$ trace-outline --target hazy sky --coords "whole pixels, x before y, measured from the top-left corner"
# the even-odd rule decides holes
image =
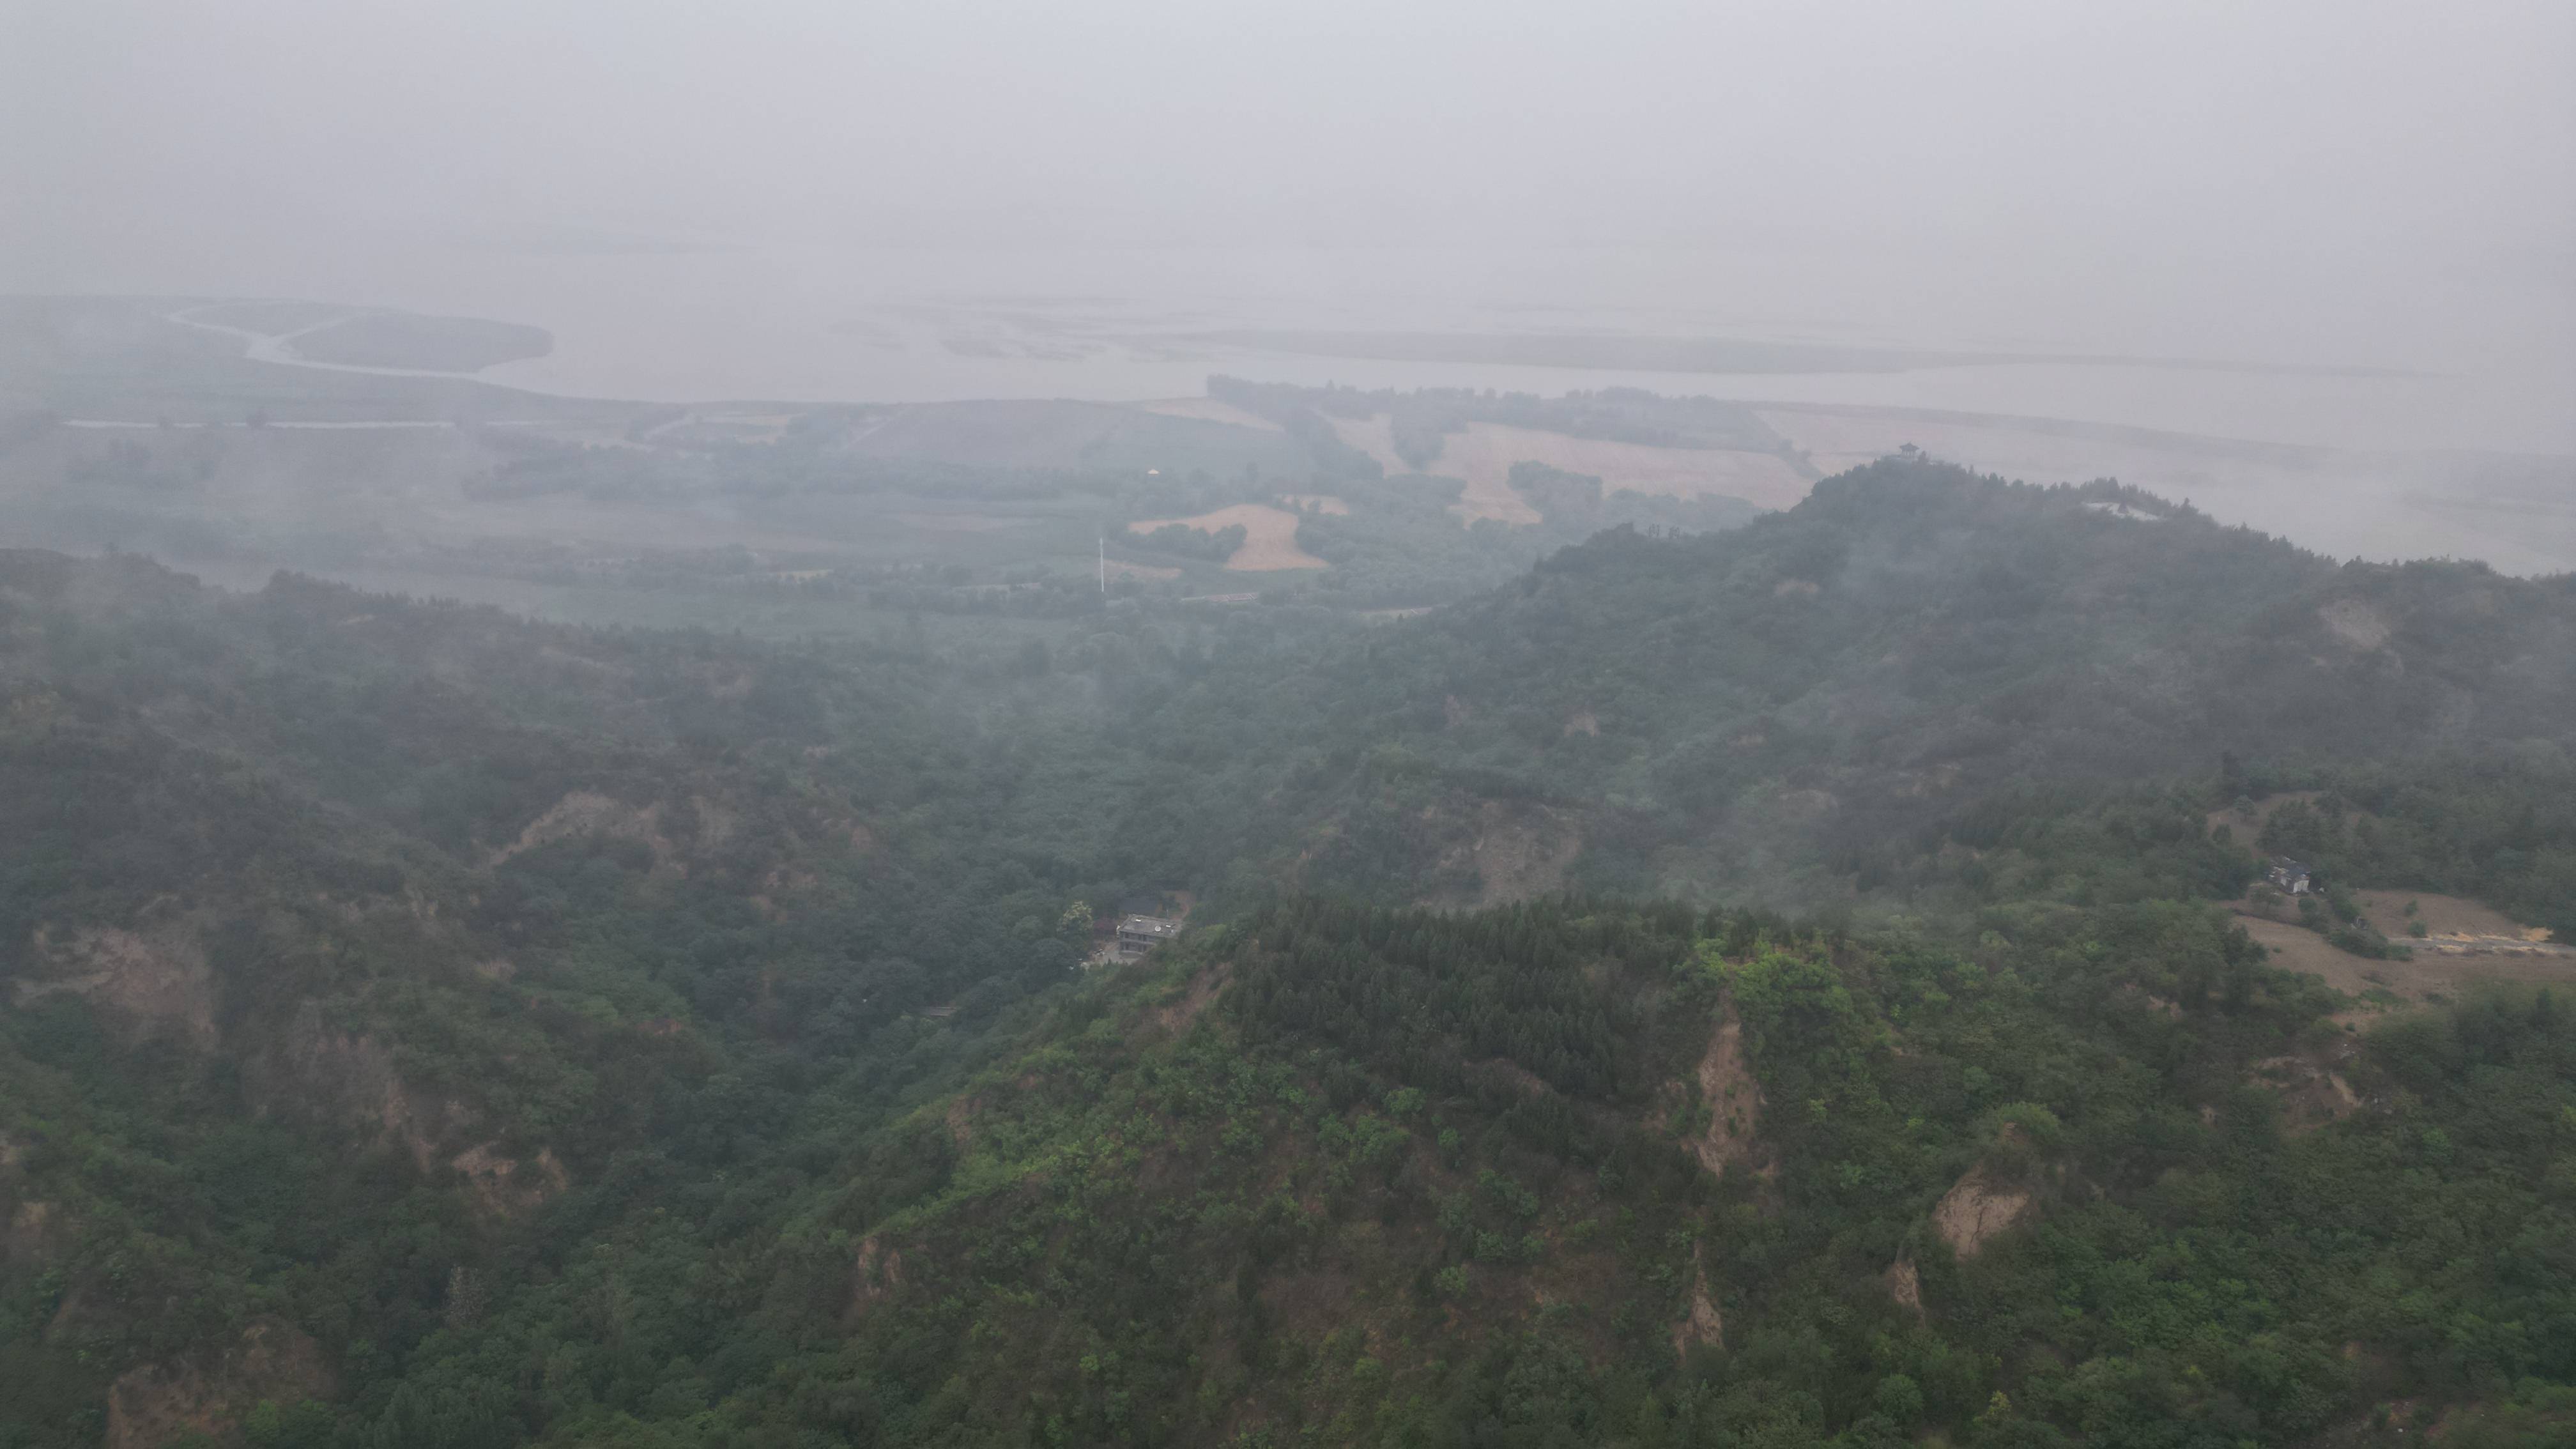
[[[473,297],[477,259],[664,246],[735,247],[752,256],[894,246],[1020,254],[1156,249],[1359,257],[1320,269],[1350,287],[1390,248],[1389,287],[1424,272],[1499,300],[1635,303],[1674,283],[1740,314],[1878,325],[1894,336],[2040,338],[2109,349],[2458,366],[2499,355],[2565,363],[2576,345],[2576,5],[2563,0],[2156,3],[1601,3],[1111,0],[1065,5],[468,0],[393,5],[333,0],[0,0],[0,289],[266,293],[380,301]]]

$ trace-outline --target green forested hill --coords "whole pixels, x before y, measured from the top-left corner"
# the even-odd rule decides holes
[[[1293,844],[1255,834],[1286,820],[1227,816],[1175,797],[1160,827],[1187,838],[1196,861],[1261,856],[1267,873],[1399,899],[1478,895],[1474,838],[1526,880],[1824,905],[1846,898],[1852,879],[1896,879],[1945,826],[1977,815],[1998,790],[2075,787],[2213,771],[2230,755],[2275,786],[2354,761],[2457,759],[2566,784],[2576,700],[2576,579],[2509,580],[2475,564],[2341,565],[2111,485],[2044,490],[1895,459],[1822,483],[1802,506],[1726,533],[1669,539],[1615,531],[1547,559],[1521,583],[1355,644],[1337,639],[1216,669],[1139,725],[1156,754],[1244,776],[1242,791],[1303,811]],[[2564,843],[2576,829],[2564,790],[2508,790],[2548,816],[2540,831]]]
[[[1601,535],[1491,596],[1388,624],[1281,606],[1190,619],[1106,608],[1072,638],[786,647],[708,633],[565,629],[295,578],[228,595],[132,559],[0,554],[0,1384],[0,1445],[293,1444],[1325,1443],[2296,1442],[2432,1423],[2544,1434],[2575,1371],[2568,997],[2525,994],[2361,1029],[2313,979],[2276,973],[2216,909],[2257,865],[2211,812],[2297,789],[2261,835],[2348,885],[2459,893],[2576,935],[2576,591],[2462,565],[2341,566],[2116,488],[2035,489],[1894,461],[1826,484],[1801,508],[1721,536]],[[1192,940],[1128,974],[1080,973],[1096,914],[1196,891]],[[1463,917],[1401,908],[1539,898]]]
[[[1049,745],[1034,727],[1003,748],[954,729],[934,669],[900,651],[822,671],[797,658],[711,638],[546,631],[485,611],[374,598],[288,578],[239,599],[200,589],[135,560],[0,559],[6,630],[0,768],[10,830],[0,876],[0,1186],[8,1229],[0,1379],[30,1387],[12,1406],[44,1443],[94,1441],[116,1376],[278,1318],[336,1346],[336,1383],[388,1382],[454,1296],[498,1243],[530,1244],[535,1210],[566,1195],[604,1194],[607,1220],[641,1184],[721,1173],[838,1113],[872,1114],[896,1088],[946,1064],[1015,1000],[1066,980],[1090,920],[1064,921],[1068,893],[1027,866],[1062,844],[1008,825],[1016,780]]]
[[[1162,969],[1109,984],[1067,1009],[1028,1053],[886,1135],[860,1185],[820,1206],[819,1290],[768,1321],[811,1342],[809,1393],[750,1388],[717,1409],[718,1423],[794,1423],[861,1442],[1703,1444],[1906,1443],[1929,1431],[1979,1443],[2225,1444],[2371,1435],[2370,1405],[2414,1397],[2527,1400],[2486,1410],[2499,1425],[2565,1413],[2576,1348],[2576,1193],[2571,1193],[2576,1027],[2549,997],[2494,1003],[2354,1041],[2317,1021],[2318,988],[2260,966],[2244,936],[2191,907],[1997,911],[1973,946],[1904,933],[1849,938],[1737,917],[1565,905],[1445,918],[1306,903],[1259,914]]]

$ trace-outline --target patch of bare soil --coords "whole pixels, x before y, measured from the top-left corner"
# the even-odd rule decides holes
[[[2259,916],[2240,914],[2236,922],[2270,953],[2271,965],[2318,977],[2337,990],[2361,996],[2375,989],[2395,989],[2391,968],[2402,963],[2370,960],[2341,951],[2316,933],[2305,928]]]
[[[2358,650],[2369,651],[2383,647],[2392,631],[2390,625],[2376,609],[2365,601],[2347,598],[2332,601],[2318,609],[2319,616],[2336,638]]]
[[[2352,893],[2367,920],[2394,940],[2409,940],[2409,924],[2420,921],[2429,935],[2413,942],[2417,949],[2441,949],[2451,945],[2507,951],[2554,944],[2547,928],[2525,926],[2488,907],[2464,898],[2429,893],[2389,890],[2362,890]],[[2410,904],[2417,908],[2411,918],[2405,911]]]
[[[1509,462],[1499,463],[1450,441],[1428,470],[1442,477],[1458,477],[1464,485],[1458,501],[1449,507],[1465,526],[1488,519],[1508,525],[1529,525],[1543,521],[1539,510],[1508,484]]]
[[[1830,792],[1820,789],[1784,790],[1774,797],[1773,804],[1778,814],[1792,821],[1809,821],[1829,813],[1839,805],[1837,797]]]
[[[600,835],[643,843],[654,854],[654,872],[681,872],[676,847],[663,831],[660,805],[633,806],[592,791],[572,791],[527,826],[513,842],[494,851],[486,860],[486,868],[499,866],[519,854],[556,841],[586,835]]]
[[[1342,443],[1364,453],[1377,462],[1389,477],[1415,473],[1419,470],[1399,456],[1393,445],[1390,415],[1381,413],[1365,419],[1335,417],[1327,419]]]
[[[741,825],[741,812],[731,805],[704,794],[693,794],[689,799],[690,810],[695,817],[696,827],[692,843],[695,849],[705,851],[718,849],[735,836]]]
[[[14,1002],[22,1008],[58,993],[77,996],[104,1010],[133,1041],[174,1036],[201,1048],[212,1046],[216,1037],[214,984],[210,967],[192,932],[174,924],[141,933],[113,928],[83,928],[60,938],[41,926],[34,936],[36,971],[15,983]]]
[[[1935,1231],[1961,1260],[1975,1256],[1989,1240],[2020,1223],[2030,1212],[2034,1202],[2028,1190],[1998,1183],[1982,1164],[1966,1173],[1943,1197],[1932,1212]]]
[[[2276,1092],[2282,1104],[2282,1127],[2295,1134],[2309,1132],[2360,1110],[2363,1101],[2335,1067],[2341,1063],[2338,1058],[2291,1054],[2254,1062],[2252,1071],[2255,1082]]]
[[[1526,1099],[1554,1095],[1554,1088],[1534,1072],[1507,1057],[1496,1056],[1475,1064],[1470,1070],[1470,1080],[1481,1086],[1499,1082]]]
[[[1166,1031],[1176,1034],[1187,1029],[1214,1003],[1231,974],[1228,963],[1218,963],[1195,973],[1178,999],[1156,1009],[1150,1017],[1154,1024]]]
[[[570,1187],[570,1175],[549,1148],[524,1161],[502,1154],[493,1141],[476,1142],[479,1115],[462,1102],[417,1090],[403,1080],[391,1051],[370,1036],[329,1032],[309,1006],[289,1033],[284,1051],[253,1066],[254,1097],[263,1112],[281,1103],[376,1127],[387,1141],[404,1149],[422,1173],[432,1173],[442,1165],[461,1174],[479,1210],[504,1219],[531,1210]]]
[[[1480,884],[1471,905],[1478,909],[1553,893],[1563,888],[1565,875],[1584,845],[1580,833],[1553,812],[1486,801],[1477,807],[1467,831],[1456,833],[1441,855],[1436,873],[1454,878],[1472,870]],[[1425,824],[1436,830],[1454,826],[1455,817],[1436,807],[1425,814]]]
[[[1478,904],[1480,908],[1547,895],[1563,888],[1566,872],[1582,849],[1581,837],[1568,829],[1554,835],[1530,825],[1500,826],[1479,838],[1471,851],[1483,884]]]
[[[134,1369],[116,1378],[107,1394],[106,1449],[150,1449],[191,1435],[222,1436],[235,1428],[245,1414],[263,1400],[287,1403],[330,1395],[334,1384],[317,1342],[281,1319],[263,1318],[251,1323],[236,1342],[219,1352]]]
[[[1910,1310],[1919,1318],[1924,1315],[1919,1271],[1910,1257],[1901,1254],[1886,1271],[1883,1278],[1891,1298],[1898,1306]]]
[[[820,877],[814,872],[783,862],[764,873],[759,892],[750,898],[751,903],[772,919],[778,919],[782,913],[778,902],[783,898],[790,899],[812,889],[820,883]]]
[[[1600,730],[1598,717],[1593,711],[1586,709],[1571,714],[1562,726],[1561,735],[1569,737],[1578,733],[1591,737],[1598,737]]]
[[[1196,419],[1273,432],[1283,431],[1279,424],[1260,415],[1216,399],[1200,397],[1157,400],[1134,404],[1139,410],[1160,415]]]
[[[0,1229],[0,1268],[23,1269],[50,1261],[60,1252],[64,1235],[58,1229],[60,1216],[51,1201],[30,1199],[17,1203],[9,1216],[5,1229]]]
[[[1428,466],[1419,468],[1402,458],[1393,447],[1390,417],[1381,413],[1364,420],[1336,418],[1330,420],[1341,441],[1375,459],[1390,477],[1417,474],[1457,478],[1465,485],[1460,501],[1450,507],[1464,525],[1488,518],[1511,525],[1532,524],[1542,520],[1537,510],[1508,485],[1508,475],[1512,461],[1548,461],[1540,447],[1506,459],[1489,456],[1490,450],[1455,434],[1444,441],[1442,451]],[[1534,437],[1557,437],[1561,435],[1530,433]]]
[[[1752,1148],[1762,1105],[1762,1093],[1743,1052],[1741,1020],[1729,1002],[1721,1007],[1720,1016],[1695,1073],[1701,1099],[1711,1115],[1708,1127],[1688,1145],[1707,1172],[1718,1173]]]
[[[900,1252],[884,1245],[879,1235],[872,1234],[859,1244],[851,1275],[851,1296],[845,1315],[853,1321],[864,1316],[871,1306],[904,1284],[903,1259]]]
[[[1673,1346],[1677,1356],[1686,1354],[1693,1347],[1723,1349],[1723,1321],[1710,1293],[1700,1247],[1693,1243],[1692,1290],[1687,1316],[1673,1327]]]
[[[2305,928],[2252,915],[2239,915],[2238,923],[2271,952],[2271,965],[2316,976],[2341,992],[2364,997],[2383,991],[2407,1004],[2456,998],[2485,982],[2525,982],[2576,986],[2576,948],[2498,936],[2490,949],[2444,948],[2440,943],[2396,938],[2414,950],[2409,960],[2377,960],[2350,955]]]
[[[1328,567],[1325,561],[1304,552],[1296,543],[1297,515],[1263,504],[1240,504],[1191,518],[1135,521],[1127,525],[1130,531],[1140,535],[1177,524],[1214,534],[1237,524],[1245,528],[1246,540],[1227,560],[1224,567],[1233,571],[1259,572]]]
[[[541,1149],[533,1159],[519,1161],[497,1154],[488,1144],[470,1147],[451,1158],[450,1165],[464,1176],[480,1208],[491,1218],[510,1218],[529,1212],[571,1187],[569,1173],[549,1149]]]

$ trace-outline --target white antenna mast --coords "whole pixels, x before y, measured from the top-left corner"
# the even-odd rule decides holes
[[[1099,581],[1100,591],[1105,597],[1106,589],[1105,550],[1105,532],[1099,535]]]

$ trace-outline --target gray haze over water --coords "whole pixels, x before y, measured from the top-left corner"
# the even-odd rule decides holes
[[[1083,7],[464,3],[435,6],[22,0],[0,22],[0,291],[311,297],[534,322],[557,334],[554,355],[487,374],[542,390],[664,399],[1138,398],[1196,393],[1212,369],[1285,380],[1563,389],[1620,383],[1738,397],[1863,402],[2078,418],[2284,442],[2576,453],[2576,13],[2564,0],[2306,4],[1208,5],[1119,0]],[[2033,363],[1828,374],[1684,374],[1314,356],[1195,336],[1244,329],[1681,336],[2261,364],[2271,371]]]

